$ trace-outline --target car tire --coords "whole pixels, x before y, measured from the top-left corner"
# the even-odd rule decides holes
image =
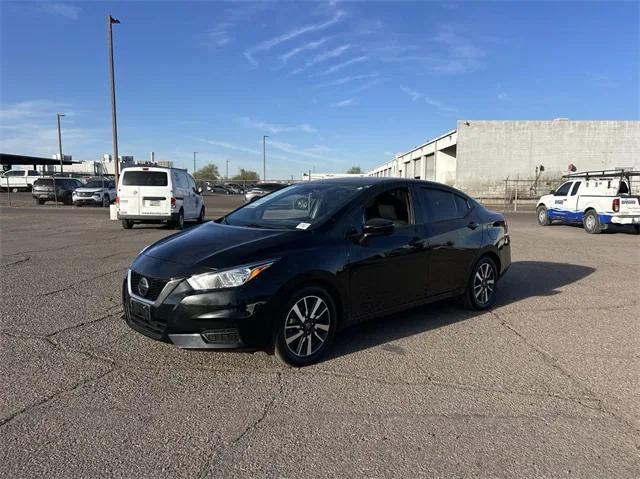
[[[634,231],[635,229],[636,234],[640,234],[640,225],[633,225],[634,227]]]
[[[73,205],[77,207],[81,207],[82,205],[82,203],[78,202],[73,202]]]
[[[496,299],[498,276],[498,270],[494,261],[488,256],[483,256],[475,265],[468,280],[467,287],[463,297],[465,306],[469,309],[476,310],[486,310],[493,306]]]
[[[548,212],[547,208],[544,206],[539,206],[536,211],[537,216],[538,224],[542,226],[547,226],[551,224],[551,220],[549,219]]]
[[[133,225],[133,221],[131,220],[123,219],[122,221],[122,225],[124,229],[132,229]]]
[[[310,365],[320,360],[330,348],[334,338],[338,319],[335,302],[331,295],[323,288],[319,286],[309,285],[298,289],[284,301],[276,316],[275,346],[274,351],[279,360],[293,367],[302,367]]]
[[[45,202],[45,200],[37,198],[35,200],[38,205],[43,205]]]
[[[104,195],[103,193],[102,206],[103,207],[109,207],[110,203],[111,203],[110,198],[108,195]]]
[[[585,231],[590,234],[596,234],[600,233],[602,229],[600,223],[599,218],[595,210],[590,210],[585,213],[583,220],[583,226]]]
[[[72,205],[73,201],[72,202],[72,198],[70,194],[64,197],[63,198],[63,204],[66,205]]]
[[[197,219],[197,223],[201,225],[204,221],[205,215],[205,207],[203,206],[200,211],[200,213]]]
[[[173,225],[174,229],[181,230],[184,228],[184,211],[181,209],[178,214],[178,216]]]

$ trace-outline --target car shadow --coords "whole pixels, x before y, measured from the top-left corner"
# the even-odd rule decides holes
[[[334,345],[327,359],[334,358],[378,346],[398,354],[404,354],[404,349],[398,345],[388,344],[396,340],[470,319],[484,313],[465,309],[459,298],[452,298],[391,315],[386,316],[345,328],[336,335]],[[578,281],[594,272],[594,268],[572,264],[536,261],[521,261],[513,263],[505,276],[500,280],[496,306],[505,306],[532,297],[549,297],[562,294],[559,288]]]

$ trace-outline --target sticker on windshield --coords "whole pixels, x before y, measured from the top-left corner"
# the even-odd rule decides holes
[[[311,225],[311,224],[303,222],[301,222],[295,227],[298,229],[304,230],[308,229]]]

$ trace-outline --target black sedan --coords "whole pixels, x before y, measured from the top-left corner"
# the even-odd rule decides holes
[[[461,296],[468,307],[482,311],[494,304],[498,280],[510,265],[510,240],[504,215],[489,211],[462,192],[437,183],[387,178],[328,179],[296,184],[249,203],[222,218],[162,239],[141,252],[132,264],[123,285],[124,316],[129,326],[142,334],[184,348],[272,350],[286,363],[300,367],[317,361],[327,352],[337,330],[358,322],[449,297]]]

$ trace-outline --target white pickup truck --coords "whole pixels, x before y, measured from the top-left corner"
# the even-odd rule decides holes
[[[34,170],[9,170],[4,172],[0,176],[0,187],[4,190],[8,189],[16,191],[19,190],[25,190],[29,191],[33,188],[33,183],[43,175]]]
[[[538,202],[536,211],[538,223],[544,226],[556,221],[567,223],[582,224],[587,233],[596,234],[608,228],[610,224],[625,225],[633,225],[637,232],[640,232],[640,197],[633,194],[631,179],[640,176],[640,172],[636,172],[616,170],[604,170],[570,174],[563,177],[565,181],[548,195],[542,196]]]

